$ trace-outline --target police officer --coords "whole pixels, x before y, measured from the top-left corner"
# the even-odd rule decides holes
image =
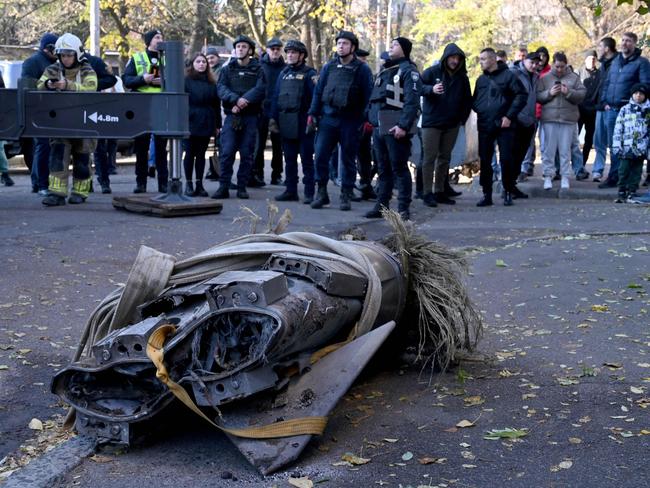
[[[42,204],[48,206],[55,206],[64,205],[68,190],[69,165],[71,159],[73,165],[72,178],[73,184],[67,203],[74,204],[82,204],[88,196],[91,187],[90,160],[90,154],[95,149],[96,141],[91,139],[66,139],[52,138],[51,143],[51,148],[49,160],[49,195],[44,198]],[[82,44],[78,37],[70,33],[65,33],[55,42],[55,53],[59,60],[47,68],[39,80],[37,86],[38,90],[61,91],[96,91],[98,84],[97,75],[83,55]]]
[[[388,208],[394,185],[398,191],[398,212],[405,221],[410,218],[409,207],[411,202],[412,188],[411,175],[408,168],[408,160],[410,155],[412,131],[419,115],[421,86],[421,79],[416,67],[410,60],[412,43],[404,37],[396,37],[392,42],[389,51],[390,58],[377,76],[370,101],[370,122],[374,127],[373,144],[378,164],[378,198],[375,207],[366,214],[366,218],[380,218],[382,208]]]
[[[152,30],[145,33],[143,37],[147,50],[140,52],[136,52],[126,65],[122,79],[126,88],[143,93],[161,93],[161,82],[158,46],[163,40],[163,34],[158,30]],[[148,156],[150,140],[150,134],[144,134],[134,138],[134,148],[136,155],[136,186],[133,193],[145,193],[148,173]],[[154,135],[155,159],[155,164],[158,176],[158,192],[167,193],[168,170],[167,166],[166,139]]]
[[[343,172],[341,179],[340,210],[350,210],[356,176],[355,162],[359,144],[359,137],[365,121],[366,110],[372,88],[372,74],[370,68],[364,63],[357,59],[355,52],[358,47],[358,39],[351,31],[341,31],[336,37],[336,56],[324,66],[315,90],[307,122],[311,130],[318,128],[318,135],[316,139],[316,180],[318,184],[318,193],[311,204],[312,208],[318,209],[330,203],[327,188],[329,176],[329,160],[337,143],[340,143]]]
[[[278,201],[299,201],[297,188],[298,180],[298,172],[297,159],[300,153],[303,173],[304,195],[304,203],[309,204],[313,201],[314,191],[314,167],[313,163],[314,141],[314,131],[306,131],[307,125],[307,113],[311,104],[318,73],[304,62],[308,52],[305,45],[297,40],[289,40],[284,48],[287,59],[287,65],[279,76],[273,92],[271,114],[270,131],[280,133],[285,161],[286,189],[283,193],[274,198]]]
[[[361,193],[361,197],[353,199],[353,201],[370,200],[376,200],[376,195],[371,183],[376,170],[373,166],[372,161],[372,125],[367,121],[363,128],[357,156],[357,169],[359,176],[359,184],[358,188]],[[367,64],[367,59],[370,54],[367,50],[360,49],[355,52],[359,60]]]
[[[264,73],[258,60],[252,57],[256,45],[248,36],[240,35],[233,42],[235,55],[221,70],[217,89],[226,115],[221,134],[220,173],[220,186],[211,198],[220,199],[229,198],[229,189],[236,154],[239,150],[240,162],[237,177],[237,197],[241,199],[249,198],[246,189],[253,163],[257,133],[257,126],[265,95],[266,86]]]

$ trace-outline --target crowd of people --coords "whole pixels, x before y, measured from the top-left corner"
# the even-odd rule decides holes
[[[520,46],[515,63],[507,63],[506,53],[485,47],[478,56],[482,71],[472,93],[464,51],[454,42],[446,46],[440,59],[421,73],[411,58],[412,42],[404,37],[396,37],[382,56],[382,69],[374,76],[366,61],[369,53],[361,49],[355,33],[342,30],[336,37],[335,54],[319,73],[308,64],[306,45],[297,40],[270,39],[260,60],[255,54],[256,43],[243,34],[234,39],[232,57],[224,63],[214,47],[193,55],[187,61],[185,89],[189,96],[189,137],[184,142],[185,194],[208,197],[203,179],[219,180],[219,186],[211,198],[227,199],[233,189],[237,198],[249,198],[248,189],[266,186],[264,151],[270,134],[272,150],[270,184],[285,186],[277,201],[301,200],[316,210],[331,204],[327,184],[334,178],[340,185],[339,209],[349,211],[354,201],[375,200],[375,205],[365,216],[378,219],[397,191],[397,211],[408,220],[414,191],[409,163],[414,137],[421,145],[421,158],[417,163],[415,194],[427,206],[452,205],[459,194],[449,182],[451,153],[473,109],[476,114],[482,195],[476,206],[493,206],[493,183],[500,174],[504,206],[529,197],[516,186],[533,176],[538,134],[544,190],[551,190],[555,179],[566,192],[572,178],[597,182],[599,188],[618,187],[618,202],[649,200],[636,192],[650,182],[650,165],[642,183],[643,163],[648,160],[650,108],[650,64],[637,46],[637,36],[630,32],[622,34],[619,51],[612,37],[601,39],[596,51],[588,52],[580,69],[573,69],[563,51],[551,54],[543,46],[532,52]],[[158,45],[165,40],[159,30],[144,33],[145,50],[133,54],[120,81],[100,58],[86,54],[77,36],[44,34],[39,51],[23,63],[23,76],[37,80],[37,89],[56,91],[116,91],[117,85],[136,92],[155,93],[162,91]],[[35,139],[31,185],[48,206],[83,203],[91,190],[91,153],[103,194],[111,192],[109,175],[115,159],[115,143],[105,140]],[[167,140],[154,134],[144,134],[134,140],[136,184],[133,193],[146,193],[148,177],[157,177],[158,192],[168,192]],[[13,184],[0,157],[0,174],[5,185]],[[585,167],[592,147],[596,154],[591,176]],[[215,138],[215,152],[205,165],[210,139]],[[68,190],[68,163],[72,164],[72,186]],[[298,155],[302,170],[302,189],[299,185]],[[610,171],[603,176],[609,149]],[[240,166],[232,181],[237,152]],[[581,151],[579,135],[584,126],[585,134]]]

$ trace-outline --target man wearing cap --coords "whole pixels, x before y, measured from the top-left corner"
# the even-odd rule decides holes
[[[323,67],[315,91],[307,122],[311,129],[318,127],[315,152],[316,176],[318,192],[310,207],[319,209],[330,203],[327,188],[329,177],[329,160],[337,143],[340,143],[342,164],[340,209],[345,211],[350,210],[356,176],[355,160],[358,149],[359,139],[366,117],[366,111],[372,88],[372,74],[370,68],[356,57],[355,53],[358,46],[358,38],[351,31],[341,31],[336,37],[336,56]]]
[[[407,38],[398,37],[392,40],[389,52],[390,58],[376,78],[370,101],[369,119],[374,128],[373,144],[378,164],[378,178],[379,182],[377,200],[373,209],[366,214],[366,218],[380,218],[382,209],[388,209],[394,186],[398,189],[398,212],[404,220],[410,220],[410,207],[412,191],[412,180],[408,165],[411,148],[411,139],[414,132],[419,114],[422,83],[416,67],[410,59],[412,44]]]
[[[514,139],[513,156],[515,169],[521,171],[520,175],[527,176],[528,167],[526,167],[524,161],[532,143],[534,144],[534,136],[537,128],[536,107],[536,102],[537,82],[539,78],[537,71],[537,66],[541,59],[539,52],[532,52],[527,54],[522,61],[511,69],[518,78],[524,87],[527,93],[527,101],[525,106],[517,116],[517,122],[514,133]],[[515,186],[512,189],[512,196],[514,199],[521,198],[527,198],[529,197]],[[530,161],[531,167],[534,161]]]
[[[266,93],[263,106],[263,112],[259,120],[257,145],[254,165],[249,182],[250,187],[261,187],[265,185],[264,176],[264,168],[265,164],[264,153],[269,132],[269,121],[271,117],[271,97],[275,89],[279,74],[285,67],[285,62],[282,56],[282,42],[277,38],[273,38],[267,43],[266,51],[261,60],[266,82]],[[282,153],[282,143],[279,134],[271,133],[272,155],[271,166],[272,170],[271,179],[271,185],[281,185],[283,168]]]
[[[35,84],[40,78],[47,67],[54,63],[57,59],[55,52],[55,46],[58,36],[48,32],[41,37],[39,45],[39,50],[22,63],[22,67],[21,78],[32,80]],[[34,148],[34,152],[31,171],[32,192],[37,193],[42,196],[47,196],[48,192],[49,176],[49,165],[50,145],[49,138],[36,138],[33,140]]]
[[[297,159],[299,154],[301,159],[304,189],[304,204],[310,204],[313,200],[315,187],[313,158],[314,146],[314,131],[307,131],[307,113],[311,104],[318,73],[304,62],[308,52],[306,46],[298,40],[289,40],[284,48],[287,60],[287,66],[281,71],[271,96],[272,103],[271,112],[272,118],[270,124],[272,133],[277,133],[281,138],[285,161],[286,190],[274,198],[278,201],[298,201],[298,170]]]
[[[236,153],[240,153],[240,161],[237,176],[237,197],[241,199],[249,198],[246,188],[249,180],[253,162],[258,129],[258,122],[266,92],[266,84],[264,72],[259,61],[252,57],[256,45],[248,36],[240,35],[234,41],[234,57],[221,69],[217,90],[226,115],[221,132],[220,177],[220,186],[211,198],[220,199],[229,198],[229,191]]]
[[[144,93],[161,93],[160,62],[158,46],[163,40],[163,34],[158,30],[151,30],[142,35],[146,47],[145,51],[136,52],[126,65],[124,73],[122,77],[125,88]],[[150,139],[150,134],[143,134],[134,139],[134,148],[136,155],[136,164],[135,168],[136,178],[136,186],[133,193],[145,193],[148,173],[148,158]],[[158,179],[158,192],[167,193],[168,178],[167,157],[166,147],[167,140],[154,134],[155,162]]]

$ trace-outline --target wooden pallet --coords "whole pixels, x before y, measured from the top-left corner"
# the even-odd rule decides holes
[[[191,202],[170,203],[153,200],[152,195],[142,194],[140,195],[114,196],[112,201],[114,208],[130,212],[159,217],[177,217],[220,213],[223,207],[222,203],[213,199],[207,198],[193,198]]]

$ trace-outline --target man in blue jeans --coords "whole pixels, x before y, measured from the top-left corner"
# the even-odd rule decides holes
[[[593,166],[593,181],[600,183],[605,167],[607,152],[607,128],[605,122],[605,115],[604,108],[601,101],[603,85],[612,62],[618,53],[616,49],[616,41],[610,37],[605,37],[598,43],[597,50],[600,64],[599,71],[599,89],[594,136],[593,142],[596,155]]]
[[[617,116],[622,106],[628,103],[631,96],[631,87],[638,83],[650,84],[650,62],[645,58],[641,56],[641,50],[636,47],[638,39],[636,34],[627,32],[622,35],[619,54],[613,60],[601,92],[601,100],[605,110],[604,114],[607,131],[607,141],[610,152],[611,164],[607,179],[597,187],[602,188],[612,188],[618,185],[618,176],[619,160],[612,152],[612,141]]]

